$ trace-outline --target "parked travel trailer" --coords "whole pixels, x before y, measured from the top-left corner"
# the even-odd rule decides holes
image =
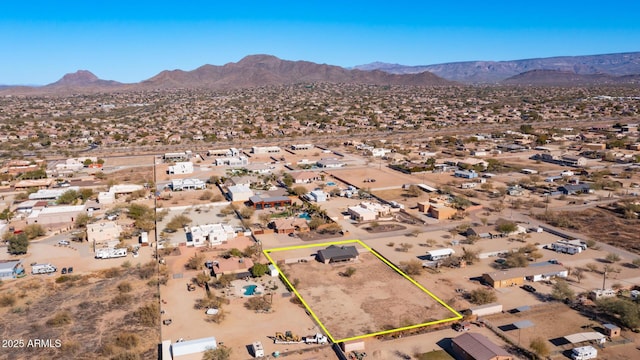
[[[257,358],[261,358],[265,356],[264,353],[264,349],[262,343],[260,341],[252,343],[251,349],[254,357]]]
[[[121,248],[115,249],[110,248],[106,249],[100,249],[96,251],[95,259],[106,259],[111,258],[126,257],[127,255],[127,249],[125,248]]]
[[[444,249],[439,249],[428,251],[426,256],[427,260],[435,261],[447,258],[453,255],[456,252],[452,249],[450,248],[446,248]]]
[[[572,349],[571,356],[572,360],[582,360],[595,359],[597,356],[597,349],[592,346],[582,346],[584,347],[579,347]]]
[[[562,242],[555,242],[550,245],[551,249],[557,252],[566,253],[571,255],[581,253],[583,249],[579,246]]]
[[[56,267],[48,263],[46,264],[36,264],[32,265],[32,274],[42,274],[53,273],[57,271]]]

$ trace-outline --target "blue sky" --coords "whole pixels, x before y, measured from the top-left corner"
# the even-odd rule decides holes
[[[82,69],[90,70],[100,78],[125,82],[136,82],[152,77],[162,70],[173,69],[191,70],[205,64],[223,65],[251,54],[270,54],[286,60],[304,60],[348,67],[378,61],[408,65],[421,65],[470,60],[507,60],[568,55],[584,55],[640,51],[640,2],[552,1],[521,2],[517,1],[440,1],[436,3],[429,1],[245,1],[234,4],[215,0],[172,2],[137,0],[111,0],[16,1],[2,0],[0,6],[0,84],[44,84],[54,82],[67,73]]]

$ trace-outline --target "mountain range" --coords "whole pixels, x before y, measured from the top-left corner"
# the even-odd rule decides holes
[[[176,70],[166,70],[142,82],[126,84],[111,80],[102,80],[89,71],[83,70],[64,75],[59,81],[43,86],[0,86],[0,94],[73,93],[181,88],[196,88],[217,90],[316,82],[386,85],[443,86],[464,84],[495,83],[509,85],[554,85],[558,86],[624,84],[640,84],[640,52],[629,53],[568,57],[560,57],[496,62],[484,61],[462,62],[420,66],[410,66],[377,62],[348,69],[342,67],[305,61],[288,61],[269,55],[250,55],[235,63],[229,63],[222,66],[204,65],[192,71]]]
[[[503,61],[472,61],[447,63],[431,65],[411,66],[375,62],[370,64],[357,66],[353,69],[366,70],[380,70],[395,74],[410,74],[428,71],[443,78],[464,83],[498,83],[520,74],[535,70],[546,70],[573,73],[577,75],[586,75],[605,74],[615,77],[640,74],[640,52],[579,56],[569,56]]]

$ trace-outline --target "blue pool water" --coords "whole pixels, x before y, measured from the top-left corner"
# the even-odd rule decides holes
[[[311,220],[311,218],[308,213],[304,212],[299,215],[299,218],[302,218],[307,220]]]
[[[257,287],[257,285],[247,285],[249,286],[244,286],[243,289],[245,289],[244,295],[250,296],[254,295],[255,291]]]
[[[326,185],[329,186],[334,186],[337,184],[334,182],[327,182]]]

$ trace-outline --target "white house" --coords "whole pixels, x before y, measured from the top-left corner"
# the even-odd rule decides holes
[[[321,190],[314,190],[307,194],[308,198],[313,201],[318,202],[326,202],[328,198],[328,194]]]
[[[376,212],[366,208],[364,208],[360,206],[356,206],[352,207],[348,207],[348,211],[352,219],[358,221],[372,221],[376,219],[377,214]]]
[[[370,152],[373,157],[382,157],[391,152],[391,150],[390,149],[382,148],[374,148],[369,150]]]
[[[193,173],[194,169],[193,164],[192,162],[178,162],[174,164],[176,165],[169,166],[167,172],[169,174],[189,174]]]
[[[195,246],[197,247],[205,245],[207,241],[212,245],[219,245],[236,237],[236,233],[233,227],[225,224],[217,223],[215,224],[209,224],[194,226],[189,228],[185,228],[187,242],[187,246]]]
[[[187,179],[175,179],[171,181],[171,188],[173,191],[194,190],[202,190],[206,188],[206,184],[203,180],[192,178]]]
[[[244,185],[234,185],[228,187],[228,194],[232,202],[233,201],[248,201],[250,197],[254,195],[253,191],[248,186]]]
[[[316,162],[318,167],[325,168],[339,168],[345,166],[345,164],[337,159],[338,158],[324,158]]]
[[[267,146],[261,147],[257,146],[253,146],[251,152],[255,154],[263,154],[280,153],[281,151],[280,147],[276,146]]]
[[[249,164],[249,159],[245,156],[231,156],[229,157],[221,157],[215,158],[214,162],[216,166],[245,166]]]

